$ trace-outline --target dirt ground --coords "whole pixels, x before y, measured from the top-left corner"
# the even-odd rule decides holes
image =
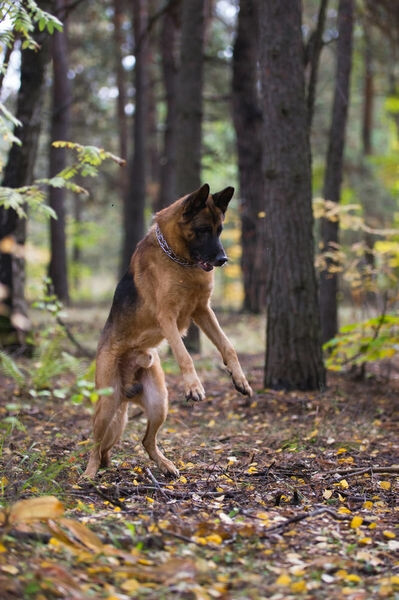
[[[277,392],[262,389],[263,355],[244,354],[241,360],[257,395],[250,400],[239,395],[214,359],[197,359],[198,370],[207,392],[207,399],[198,405],[184,401],[181,382],[169,358],[166,362],[171,411],[159,438],[164,452],[180,468],[180,479],[168,481],[149,460],[141,446],[146,418],[134,406],[123,441],[114,449],[112,469],[101,472],[94,483],[80,483],[90,445],[90,402],[78,405],[52,395],[36,398],[24,397],[10,380],[1,379],[0,417],[11,425],[1,431],[0,463],[1,499],[6,509],[0,516],[0,599],[159,599],[180,598],[189,600],[232,599],[350,599],[399,598],[399,399],[397,382],[371,379],[363,383],[330,373],[327,391],[317,393]],[[14,502],[38,497],[39,515],[26,515],[25,506]],[[40,502],[46,514],[40,516]]]

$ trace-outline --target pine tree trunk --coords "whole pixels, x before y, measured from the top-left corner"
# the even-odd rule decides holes
[[[116,69],[116,78],[118,91],[117,106],[118,135],[119,137],[119,153],[120,157],[126,160],[128,152],[128,139],[127,120],[125,111],[126,99],[126,90],[125,73],[122,62],[122,53],[121,49],[124,41],[122,30],[123,16],[123,5],[122,0],[114,0],[114,46]],[[123,191],[126,192],[126,186],[122,184]],[[126,184],[127,179],[124,175],[123,178]]]
[[[202,118],[203,68],[204,16],[204,0],[184,0],[182,7],[182,32],[180,56],[180,67],[178,81],[177,107],[176,156],[176,197],[180,197],[191,192],[200,187],[201,183]],[[187,348],[193,352],[200,352],[200,340],[198,327],[192,325],[185,340]]]
[[[22,122],[21,127],[16,127],[14,133],[21,141],[22,145],[12,144],[4,171],[2,186],[16,188],[32,183],[33,174],[41,123],[45,70],[49,57],[48,33],[34,31],[34,37],[40,46],[40,51],[24,50],[21,54],[21,81],[17,99],[16,117]],[[22,253],[15,253],[15,243],[23,249],[26,237],[26,219],[19,219],[15,210],[0,208],[0,242],[12,249],[8,252],[3,249],[0,253],[0,281],[6,292],[7,296],[4,302],[0,324],[0,340],[2,345],[21,346],[25,344],[26,332],[29,328],[24,290],[25,274],[25,262]],[[40,3],[41,8],[49,10],[48,3]]]
[[[372,57],[372,48],[369,27],[365,24],[363,28],[364,38],[364,72],[363,95],[362,135],[362,140],[363,154],[367,156],[372,154],[372,141],[373,119],[374,91],[374,85]]]
[[[241,0],[233,58],[233,78],[232,82],[233,102],[233,113],[237,144],[241,205],[241,227],[242,257],[241,261],[244,289],[244,310],[258,314],[264,308],[265,298],[265,269],[266,255],[264,199],[262,174],[262,151],[261,138],[262,116],[257,89],[258,36],[258,17],[255,0]]]
[[[133,0],[133,17],[136,53],[135,54],[136,60],[134,72],[135,94],[135,107],[133,137],[133,155],[129,167],[129,183],[124,202],[124,237],[121,266],[121,275],[125,272],[129,264],[131,256],[137,244],[143,238],[145,227],[144,214],[146,194],[146,168],[147,146],[147,114],[148,104],[147,100],[148,90],[147,58],[148,44],[146,32],[148,17],[146,0]]]
[[[164,146],[160,163],[160,192],[157,206],[157,210],[167,206],[177,199],[176,192],[176,126],[177,78],[178,70],[175,57],[178,28],[178,17],[176,5],[174,3],[164,15],[163,20],[161,34],[161,56],[163,81],[166,97],[166,106],[167,112],[164,127]]]
[[[326,200],[339,203],[340,197],[343,172],[343,161],[347,115],[349,102],[352,52],[353,14],[353,0],[340,0],[338,10],[338,26],[339,36],[337,44],[337,62],[332,117],[324,181],[323,196]],[[332,257],[326,257],[326,267],[320,274],[320,302],[322,333],[323,344],[333,338],[338,330],[338,308],[337,304],[338,286],[338,276],[336,270],[337,261]],[[322,251],[334,254],[337,249],[339,241],[339,221],[333,221],[322,218],[321,227]]]
[[[50,178],[54,176],[66,167],[66,148],[53,148],[51,142],[58,140],[67,140],[69,133],[69,116],[71,100],[71,93],[68,75],[68,62],[67,33],[64,25],[64,32],[54,32],[51,39],[51,49],[53,64],[52,109],[49,157]],[[65,304],[69,303],[68,269],[65,224],[66,220],[65,207],[66,189],[49,187],[49,203],[57,215],[57,219],[50,219],[50,253],[49,275],[51,279],[54,293]],[[65,9],[65,0],[56,0],[56,11],[62,20]]]
[[[309,135],[305,90],[300,0],[281,0],[277,2],[260,2],[260,59],[263,108],[263,170],[265,186],[266,217],[269,257],[265,268],[267,272],[267,325],[266,358],[264,384],[268,388],[303,389],[321,389],[326,382],[321,350],[319,309],[317,301],[317,284],[314,267],[313,226]]]
[[[307,88],[307,98],[308,122],[309,130],[311,129],[314,113],[314,109],[316,94],[316,90],[321,52],[323,47],[323,36],[328,4],[328,0],[320,0],[320,3],[316,28],[311,35],[306,50],[306,54],[305,65],[309,64],[309,80]]]

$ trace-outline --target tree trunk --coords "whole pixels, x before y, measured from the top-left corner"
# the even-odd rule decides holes
[[[191,192],[200,187],[201,183],[202,118],[203,68],[204,16],[204,0],[184,0],[182,7],[182,32],[180,56],[180,67],[178,79],[177,111],[176,152],[176,197],[180,197]],[[185,341],[188,349],[194,352],[199,352],[200,348],[199,329],[193,325],[190,329]]]
[[[7,70],[10,58],[14,48],[14,42],[12,42],[12,44],[8,46],[6,46],[4,55],[1,67],[0,76],[0,91],[1,91],[5,75],[6,75]]]
[[[260,2],[260,59],[263,108],[263,169],[265,188],[266,217],[269,257],[265,268],[267,272],[267,325],[266,358],[264,384],[268,388],[303,389],[321,389],[325,383],[325,373],[321,353],[319,308],[317,301],[317,284],[314,267],[314,253],[309,131],[305,92],[303,48],[301,25],[301,0],[281,0],[277,2]]]
[[[242,257],[241,261],[244,289],[244,310],[258,314],[264,307],[265,299],[265,273],[264,266],[266,259],[265,226],[265,213],[262,173],[262,141],[261,137],[262,117],[257,89],[258,78],[257,73],[258,47],[258,18],[255,0],[241,0],[233,58],[233,77],[232,81],[233,103],[233,114],[237,143],[240,191]]]
[[[33,179],[33,172],[41,124],[41,113],[43,105],[42,91],[43,92],[46,65],[49,59],[48,34],[37,30],[34,34],[34,38],[40,46],[40,51],[24,50],[21,55],[21,81],[17,99],[16,117],[22,122],[21,127],[16,127],[14,133],[22,141],[21,145],[13,144],[9,152],[7,163],[4,170],[2,186],[15,188],[30,184]],[[0,207],[0,281],[7,295],[3,305],[0,326],[0,338],[3,345],[20,346],[25,344],[25,335],[29,325],[26,302],[24,297],[25,263],[22,252],[18,252],[16,248],[23,249],[26,237],[26,220],[18,218],[17,212]],[[40,3],[41,8],[48,10],[48,3]]]
[[[67,140],[69,132],[69,118],[71,99],[71,92],[68,77],[68,61],[67,34],[64,24],[64,32],[55,31],[51,39],[51,49],[53,64],[52,107],[49,159],[50,178],[54,176],[66,167],[66,148],[53,148],[51,142],[58,140]],[[65,224],[65,202],[66,192],[65,188],[59,188],[49,187],[49,203],[57,215],[57,219],[50,219],[50,253],[49,275],[51,279],[54,293],[65,304],[69,304],[69,293],[67,255]],[[62,20],[65,10],[65,0],[56,0],[56,11]]]
[[[320,0],[317,24],[316,28],[310,37],[306,50],[306,63],[309,63],[310,72],[309,73],[309,80],[307,90],[308,125],[310,130],[311,128],[314,114],[314,109],[319,65],[321,53],[323,46],[323,35],[326,16],[328,4],[328,0]]]
[[[328,200],[339,204],[343,171],[343,160],[347,115],[349,102],[352,49],[353,15],[353,0],[340,0],[338,10],[338,26],[339,36],[337,44],[337,63],[331,127],[330,132],[323,191],[323,197]],[[337,250],[339,238],[339,221],[333,221],[322,218],[321,228],[322,251],[329,254],[326,258],[326,267],[320,274],[320,303],[323,344],[334,337],[338,330],[338,310],[337,305],[338,283],[338,276],[336,270],[337,261],[333,256]]]
[[[118,91],[117,106],[118,135],[119,137],[119,151],[120,157],[126,160],[128,152],[128,139],[127,120],[125,111],[126,99],[126,92],[125,73],[122,62],[122,47],[124,40],[122,32],[123,14],[123,4],[122,0],[114,0],[114,47],[116,67],[116,79]],[[123,192],[126,193],[126,186],[122,185]],[[123,177],[126,184],[127,178]]]
[[[133,155],[129,168],[129,183],[124,202],[124,237],[121,266],[121,275],[125,272],[129,264],[131,256],[137,244],[143,237],[145,228],[144,215],[146,192],[146,158],[147,134],[146,127],[148,122],[147,113],[148,78],[146,69],[147,65],[148,40],[146,33],[148,17],[146,0],[133,0],[133,14],[134,32],[136,49],[135,54],[136,60],[134,72],[135,94],[135,107],[133,137]]]
[[[166,97],[166,113],[164,137],[164,147],[160,162],[160,192],[157,206],[157,210],[167,206],[177,199],[176,192],[176,128],[177,77],[178,71],[176,61],[176,46],[178,30],[178,18],[177,11],[178,5],[173,4],[165,14],[163,18],[161,34],[161,56],[163,81]]]
[[[372,154],[372,140],[373,118],[374,90],[373,65],[372,62],[372,48],[369,29],[368,25],[364,25],[363,29],[364,37],[364,73],[363,96],[362,135],[362,140],[363,154],[367,156]]]

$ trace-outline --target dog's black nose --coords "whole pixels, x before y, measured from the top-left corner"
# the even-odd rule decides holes
[[[217,255],[214,261],[214,266],[218,267],[222,266],[228,261],[228,257],[223,253]]]

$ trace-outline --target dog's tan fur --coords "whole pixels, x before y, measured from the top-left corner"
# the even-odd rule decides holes
[[[194,193],[177,201],[155,215],[155,223],[138,246],[132,257],[129,269],[130,285],[119,298],[115,295],[113,306],[98,346],[96,370],[96,385],[98,389],[113,386],[112,396],[101,396],[97,404],[93,422],[94,445],[84,476],[94,477],[99,467],[109,465],[109,452],[121,436],[126,425],[128,402],[133,402],[142,407],[149,419],[143,444],[150,457],[164,473],[179,474],[174,464],[164,456],[157,446],[157,433],[167,416],[168,398],[164,375],[156,348],[165,337],[168,341],[181,370],[187,399],[202,400],[205,396],[205,391],[197,375],[193,362],[182,340],[192,318],[218,349],[237,389],[244,394],[252,395],[252,391],[241,368],[234,348],[221,329],[210,305],[210,298],[213,287],[213,274],[195,266],[191,268],[176,263],[162,250],[156,237],[155,228],[157,223],[167,243],[176,255],[188,261],[192,259],[188,245],[193,235],[192,224],[206,223],[216,230],[223,221],[224,211],[217,207],[206,184]],[[194,206],[202,199],[204,206],[187,220],[187,205]],[[130,303],[129,289],[138,296]]]

